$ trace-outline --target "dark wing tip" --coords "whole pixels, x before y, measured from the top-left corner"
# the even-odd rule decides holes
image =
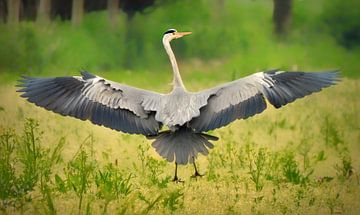
[[[204,133],[202,133],[200,134],[208,140],[216,141],[220,139],[219,138],[215,136]]]
[[[337,70],[334,70],[327,73],[331,74],[333,81],[334,84],[336,84],[340,82],[343,77],[342,78],[341,72],[338,68]]]
[[[302,71],[292,72],[283,72],[281,71],[273,73],[267,73],[271,79],[274,84],[273,87],[265,87],[264,93],[267,99],[275,108],[279,108],[298,99],[319,91],[323,89],[339,83],[341,80],[340,74],[340,70],[327,70],[329,71],[315,72],[306,72]]]
[[[84,70],[81,70],[80,72],[84,80],[95,78],[96,78],[96,76]]]
[[[328,81],[329,81],[329,86],[332,85],[339,83],[341,80],[342,79],[341,72],[338,68],[337,70],[323,71],[325,72],[311,73],[314,75],[318,75],[319,78],[324,79]]]
[[[25,92],[26,90],[27,85],[29,81],[32,78],[27,76],[22,75],[21,77],[22,78],[17,80],[17,84],[14,86],[17,88],[21,88],[15,91],[17,92]]]
[[[27,81],[31,80],[35,78],[28,76],[22,75],[21,74],[20,79],[17,80],[17,82],[24,83],[29,82]]]
[[[21,88],[17,90],[16,91],[16,92],[20,92],[21,93],[26,92],[26,88]],[[17,85],[16,85],[16,87],[22,87]]]
[[[19,80],[25,80],[31,78],[30,76],[23,75],[19,76],[22,78]]]

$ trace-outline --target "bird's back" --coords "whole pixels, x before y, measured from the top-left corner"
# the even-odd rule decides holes
[[[177,126],[181,126],[190,121],[194,118],[200,115],[200,108],[207,104],[208,95],[200,96],[194,93],[188,92],[182,88],[175,88],[170,94],[164,95],[163,99],[160,102],[155,118],[159,121],[171,128]]]

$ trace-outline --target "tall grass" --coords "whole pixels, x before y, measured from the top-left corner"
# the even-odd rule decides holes
[[[3,213],[72,214],[183,214],[204,213],[210,210],[217,214],[240,213],[250,214],[309,213],[354,213],[357,209],[359,176],[356,170],[359,166],[356,139],[358,135],[356,124],[357,112],[341,105],[343,98],[351,106],[358,106],[358,101],[352,99],[356,91],[356,81],[344,80],[347,84],[302,101],[276,112],[271,108],[262,115],[243,122],[234,123],[227,128],[215,131],[213,135],[218,135],[222,138],[206,159],[200,155],[197,163],[206,176],[197,180],[189,179],[194,168],[179,166],[179,174],[185,182],[178,184],[170,182],[173,175],[173,164],[169,164],[156,155],[154,151],[144,139],[114,132],[91,124],[54,115],[16,100],[10,95],[9,99],[3,95],[5,103],[0,103],[4,110],[0,114],[0,176],[1,209]],[[338,98],[339,102],[333,106],[325,105],[330,97]],[[38,122],[32,119],[21,121],[26,115],[41,116]],[[10,108],[19,102],[18,109]],[[333,108],[341,111],[331,112]],[[7,93],[10,89],[3,88]]]
[[[40,142],[41,134],[38,123],[32,119],[27,119],[24,126],[23,132],[20,136],[11,130],[6,130],[0,134],[0,150],[1,154],[0,167],[1,178],[0,176],[1,209],[3,210],[9,206],[22,209],[25,204],[32,200],[31,192],[37,188],[40,189],[41,196],[40,200],[46,202],[46,206],[45,210],[52,214],[55,212],[52,194],[49,189],[50,186],[49,181],[52,176],[52,170],[56,164],[61,163],[61,153],[65,142],[62,137],[52,150],[43,147]]]

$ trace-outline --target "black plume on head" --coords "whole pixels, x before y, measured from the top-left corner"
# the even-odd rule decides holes
[[[164,34],[164,35],[169,33],[173,33],[177,31],[176,29],[168,29]]]

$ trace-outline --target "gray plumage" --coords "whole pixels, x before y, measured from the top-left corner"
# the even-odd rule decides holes
[[[208,155],[208,148],[211,149],[214,147],[208,140],[215,141],[219,139],[217,137],[202,133],[197,133],[193,132],[190,128],[184,127],[180,127],[176,132],[168,131],[161,132],[155,136],[148,136],[148,139],[155,139],[152,145],[158,153],[160,155],[168,161],[171,162],[175,160],[177,164],[187,164],[188,162],[193,163],[197,157],[197,154],[200,153],[204,155]]]
[[[163,44],[170,58],[174,73],[173,90],[167,94],[161,94],[113,82],[86,72],[81,72],[82,76],[47,78],[40,78],[24,77],[20,82],[18,91],[24,93],[20,95],[30,102],[59,114],[70,116],[83,120],[90,120],[92,123],[127,133],[145,135],[150,139],[154,139],[153,146],[160,155],[170,162],[174,161],[179,164],[193,163],[198,153],[208,155],[208,149],[214,146],[208,141],[214,141],[219,138],[202,133],[225,126],[237,119],[244,119],[263,112],[267,106],[266,99],[275,107],[279,108],[298,99],[339,82],[339,72],[333,71],[319,73],[309,72],[285,72],[276,70],[265,72],[261,72],[209,89],[198,92],[188,92],[183,85],[178,69],[176,61],[170,46],[170,41],[188,34],[174,31],[170,31],[164,35]],[[167,126],[171,130],[160,132],[163,125]]]
[[[267,99],[274,107],[279,108],[287,104],[292,102],[296,99],[301,98],[314,92],[318,92],[323,88],[333,85],[339,81],[338,72],[334,71],[318,73],[304,72],[288,72],[273,70],[272,71],[256,73],[247,77],[224,84],[217,87],[199,92],[200,95],[210,95],[208,101],[207,105],[200,110],[201,114],[190,121],[190,127],[199,132],[209,131],[224,126],[237,119],[245,119],[259,113],[263,112],[267,106],[265,99]]]
[[[147,111],[140,104],[161,95],[155,93],[112,82],[86,72],[82,72],[82,77],[75,76],[73,77],[37,78],[25,77],[18,86],[22,88],[17,92],[23,92],[22,97],[26,98],[31,102],[46,109],[65,116],[71,116],[83,120],[89,120],[95,124],[132,134],[152,135],[157,134],[162,124],[155,120],[155,112]]]

